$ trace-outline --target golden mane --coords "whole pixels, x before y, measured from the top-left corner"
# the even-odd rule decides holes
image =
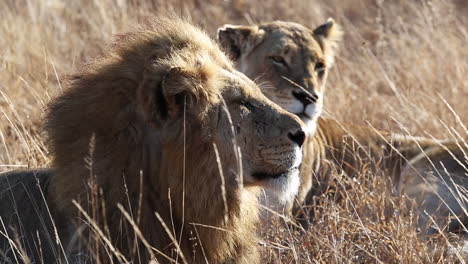
[[[191,263],[205,262],[205,258],[212,263],[251,263],[258,258],[255,231],[257,208],[255,194],[243,188],[226,187],[226,197],[222,196],[220,190],[221,180],[212,144],[204,140],[198,124],[189,121],[194,114],[187,111],[187,138],[184,146],[184,129],[181,122],[171,121],[171,115],[174,105],[161,101],[161,97],[173,92],[176,104],[179,87],[189,86],[193,88],[193,97],[187,99],[187,105],[194,101],[206,110],[219,100],[218,73],[220,69],[233,71],[232,65],[215,43],[200,30],[185,22],[175,19],[163,19],[129,34],[120,35],[104,56],[88,65],[79,73],[71,77],[68,89],[50,104],[46,118],[46,127],[49,147],[53,156],[53,174],[50,181],[49,199],[57,206],[57,219],[67,219],[78,216],[76,206],[71,203],[75,198],[91,216],[89,192],[85,192],[91,177],[102,191],[97,223],[102,229],[109,228],[110,240],[123,255],[131,259],[136,256],[133,245],[128,245],[128,238],[134,237],[134,231],[116,205],[120,202],[134,217],[138,227],[148,243],[171,258],[181,256]],[[155,251],[139,252],[149,258],[154,254],[159,261],[168,261]],[[61,235],[66,244],[76,234],[69,232]],[[171,89],[163,91],[153,89],[162,83]],[[180,240],[181,253],[173,253],[178,250],[174,239]],[[81,251],[80,246],[73,246],[72,251]],[[168,76],[174,72],[181,78]],[[225,207],[224,198],[229,210],[224,214]],[[84,225],[78,221],[74,221],[74,225]],[[140,240],[139,249],[145,248]],[[174,231],[172,238],[166,233]],[[165,230],[161,221],[170,229]]]

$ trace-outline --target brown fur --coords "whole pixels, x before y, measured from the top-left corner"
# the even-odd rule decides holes
[[[218,38],[234,59],[237,59],[237,67],[251,78],[260,78],[266,85],[261,89],[270,99],[304,119],[311,119],[309,131],[316,134],[309,138],[304,147],[304,160],[301,166],[301,185],[297,200],[301,204],[313,205],[313,197],[327,189],[328,176],[332,168],[345,172],[350,176],[361,171],[363,167],[381,170],[394,179],[398,190],[416,200],[421,213],[421,225],[426,226],[428,219],[423,211],[427,211],[440,225],[448,214],[448,206],[454,213],[462,218],[464,205],[458,194],[452,194],[449,188],[455,188],[449,179],[449,174],[457,184],[468,187],[465,177],[467,165],[464,152],[456,142],[444,142],[421,138],[407,137],[383,131],[378,131],[371,128],[338,122],[331,119],[317,118],[321,111],[321,102],[328,70],[332,64],[336,47],[342,33],[332,19],[312,31],[299,24],[279,21],[255,26],[236,26],[228,25],[219,29]],[[313,117],[306,111],[306,107],[293,93],[302,93],[304,97],[319,97],[308,102],[316,110]],[[277,67],[276,59],[272,61],[272,56],[279,56],[285,60],[289,67]],[[321,75],[315,70],[318,62],[325,62],[326,69]],[[442,167],[441,162],[447,165],[447,172]],[[296,206],[296,211],[302,207]]]
[[[120,36],[102,57],[84,68],[70,79],[68,89],[50,104],[46,116],[46,126],[49,148],[53,156],[52,173],[47,174],[48,189],[46,195],[66,254],[70,257],[83,254],[91,258],[91,262],[109,262],[109,254],[119,262],[124,260],[147,263],[152,256],[162,263],[170,262],[162,254],[180,262],[199,263],[257,263],[259,259],[256,234],[257,212],[257,195],[259,187],[273,185],[281,192],[282,185],[274,184],[289,182],[298,177],[299,149],[305,137],[300,138],[302,123],[298,118],[269,101],[249,79],[235,70],[216,44],[201,31],[189,24],[176,19],[161,19],[153,24]],[[95,240],[95,231],[72,201],[77,201],[103,232],[115,248],[114,252],[99,239]],[[119,203],[129,212],[147,243],[140,239],[135,243],[135,231],[118,207]],[[180,243],[180,254],[167,231]],[[165,229],[155,214],[158,213],[169,230]],[[289,156],[279,163],[278,155]],[[45,263],[50,263],[56,258],[50,257]],[[157,250],[147,249],[146,244]]]

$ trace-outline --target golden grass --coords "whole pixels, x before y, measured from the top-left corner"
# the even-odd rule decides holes
[[[440,138],[466,138],[468,134],[465,127],[468,120],[468,15],[468,4],[464,0],[440,1],[424,1],[342,0],[319,1],[314,0],[252,1],[243,0],[215,1],[155,0],[151,1],[97,0],[63,1],[58,0],[24,1],[5,0],[0,11],[0,129],[0,172],[20,168],[31,168],[47,166],[50,160],[41,135],[41,120],[44,107],[50,99],[61,92],[63,78],[105,48],[102,43],[109,41],[113,35],[149,18],[173,12],[186,17],[205,28],[214,37],[217,27],[225,23],[246,24],[279,19],[296,21],[312,28],[332,16],[342,25],[346,33],[340,54],[329,78],[325,105],[328,114],[339,120],[365,125],[370,123],[375,127],[416,135]],[[266,238],[265,262],[298,263],[441,263],[463,262],[463,256],[448,248],[456,239],[440,235],[422,238],[414,228],[415,218],[404,198],[396,196],[389,181],[379,175],[371,175],[364,170],[356,180],[335,173],[328,192],[318,198],[310,230],[304,235],[283,225],[275,225],[261,231]]]

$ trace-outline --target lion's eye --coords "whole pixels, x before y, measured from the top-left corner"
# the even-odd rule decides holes
[[[240,104],[245,107],[251,111],[253,111],[256,107],[251,103],[247,101],[241,101],[241,103]]]
[[[324,73],[326,68],[325,67],[324,63],[319,61],[319,63],[318,61],[315,65],[315,70],[319,76],[322,76]]]
[[[282,67],[286,67],[287,65],[287,64],[283,57],[279,56],[270,56],[271,61],[276,65],[278,65]]]

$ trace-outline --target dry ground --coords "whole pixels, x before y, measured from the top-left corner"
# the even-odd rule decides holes
[[[280,19],[299,22],[312,28],[332,16],[342,25],[346,33],[340,54],[329,78],[326,103],[327,114],[337,119],[415,135],[442,138],[467,138],[468,110],[468,2],[464,0],[430,1],[380,0],[281,0],[248,1],[244,0],[192,0],[154,1],[94,0],[67,1],[53,0],[32,1],[26,0],[3,0],[0,10],[0,171],[48,166],[49,160],[41,132],[41,122],[44,106],[61,91],[64,77],[98,53],[113,34],[129,29],[136,23],[144,21],[151,17],[172,12],[185,16],[203,27],[214,36],[217,27],[225,23],[246,24]],[[264,261],[291,263],[439,263],[465,262],[462,256],[447,248],[453,239],[439,235],[428,237],[419,236],[414,229],[415,218],[405,204],[403,198],[395,196],[389,181],[379,175],[370,175],[364,171],[358,179],[349,179],[336,174],[332,190],[320,199],[311,230],[304,235],[280,227],[261,231],[268,239]]]

